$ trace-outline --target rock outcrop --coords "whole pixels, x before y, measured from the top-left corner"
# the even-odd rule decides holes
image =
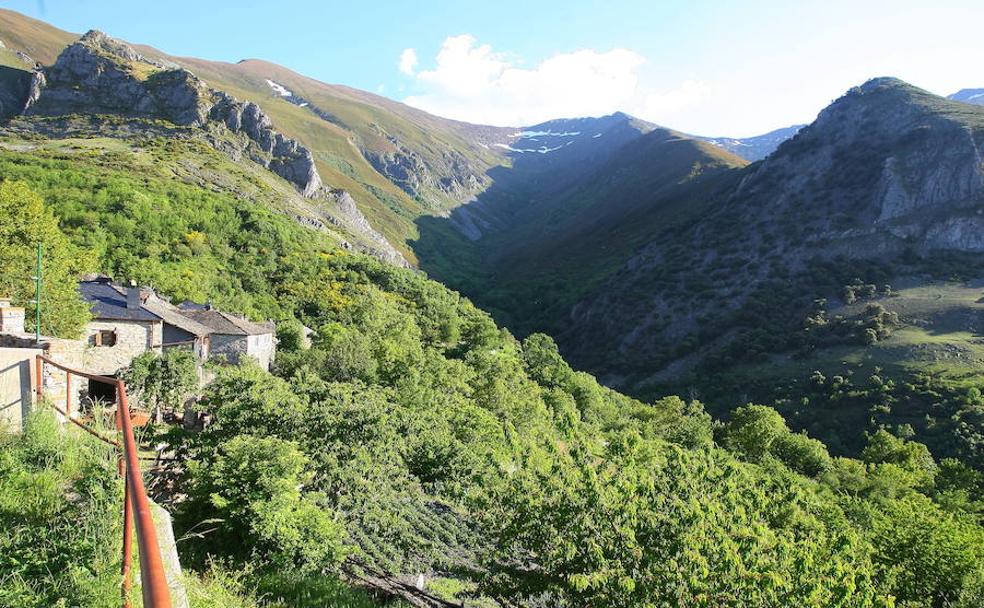
[[[217,92],[213,95],[216,101],[208,113],[209,119],[222,123],[231,131],[244,134],[252,143],[251,149],[247,150],[254,161],[262,164],[278,175],[297,186],[305,197],[313,197],[322,187],[322,181],[316,168],[314,159],[310,151],[295,140],[288,138],[274,129],[271,120],[254,102],[242,102],[223,92]]]
[[[440,161],[440,166],[432,166],[425,161],[421,155],[403,145],[398,138],[381,132],[391,146],[390,151],[363,150],[363,155],[378,173],[383,175],[411,196],[426,201],[431,194],[458,202],[463,202],[484,189],[488,184],[488,179],[479,171],[475,170],[464,156],[452,150],[443,151]]]
[[[570,330],[558,337],[572,359],[601,373],[615,369],[659,369],[679,344],[695,343],[703,331],[702,343],[713,349],[712,338],[723,344],[732,338],[707,334],[707,320],[764,313],[754,307],[758,290],[782,277],[809,276],[819,264],[838,260],[862,266],[869,262],[905,268],[905,259],[932,258],[939,252],[984,252],[984,108],[942,98],[892,78],[877,78],[852,89],[820,113],[816,121],[782,144],[770,157],[745,169],[738,182],[683,229],[656,234],[592,292],[571,308]]]
[[[162,119],[179,126],[208,128],[214,125],[223,125],[230,131],[241,136],[235,150],[225,149],[235,155],[243,155],[263,165],[295,186],[305,197],[313,197],[322,189],[322,183],[311,152],[296,141],[276,131],[267,115],[254,103],[242,102],[223,92],[214,90],[189,71],[146,58],[127,45],[96,31],[91,31],[63,51],[52,67],[34,73],[23,111],[28,116],[60,116],[74,114],[104,114],[147,119]]]

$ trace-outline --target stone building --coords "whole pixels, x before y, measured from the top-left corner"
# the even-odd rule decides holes
[[[148,351],[160,353],[169,348],[188,348],[202,364],[213,357],[237,365],[248,355],[267,370],[276,356],[275,324],[271,321],[256,323],[239,316],[188,302],[177,307],[147,288],[125,287],[114,284],[108,277],[100,276],[80,282],[78,292],[89,304],[92,317],[79,340],[42,336],[39,342],[33,334],[24,330],[24,308],[11,306],[10,299],[0,298],[0,427],[18,428],[34,400],[35,358],[40,353],[63,365],[97,375],[115,377],[137,357]],[[112,403],[116,398],[114,386],[70,375],[49,365],[43,365],[42,376],[45,397],[76,416],[83,397]],[[202,383],[208,381],[200,364],[198,377]]]
[[[79,292],[90,305],[92,320],[86,324],[83,342],[89,349],[87,360],[87,371],[103,375],[113,375],[130,364],[134,358],[148,351],[160,351],[163,342],[164,326],[163,318],[144,306],[144,301],[149,295],[146,291],[136,287],[124,288],[113,284],[108,278],[102,277],[89,281],[79,283]]]
[[[275,333],[275,324],[271,321],[260,323],[253,322],[243,317],[215,310],[207,306],[187,302],[179,305],[180,313],[210,329],[210,357],[224,357],[227,362],[238,364],[244,355],[254,358],[263,369],[269,369],[274,359],[276,346]]]
[[[240,316],[216,310],[210,306],[186,302],[176,306],[147,288],[117,286],[107,276],[80,283],[79,291],[91,305],[93,320],[87,326],[87,339],[93,351],[94,371],[111,376],[127,365],[137,356],[149,350],[159,352],[170,347],[189,347],[202,362],[214,357],[222,357],[229,363],[238,364],[244,354],[256,359],[264,369],[269,369],[275,354],[275,324],[271,322],[257,323]]]

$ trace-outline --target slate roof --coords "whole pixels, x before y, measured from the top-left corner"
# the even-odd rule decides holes
[[[182,310],[181,314],[208,327],[215,333],[229,335],[257,335],[270,334],[275,331],[272,323],[256,323],[231,314],[215,310]]]
[[[164,323],[177,327],[197,337],[205,337],[213,332],[210,328],[192,319],[184,312],[162,301],[150,298],[143,305],[145,309],[163,319]]]
[[[188,300],[178,304],[178,308],[183,311],[198,311],[209,310],[209,304],[201,304]]]
[[[242,336],[271,334],[276,330],[273,322],[258,323],[227,313],[212,309],[207,305],[184,302],[177,307],[159,298],[151,292],[144,297],[140,307],[136,309],[127,308],[126,301],[127,288],[113,284],[107,276],[80,282],[78,289],[83,298],[89,303],[94,318],[139,321],[161,321],[184,330],[199,338],[213,334],[238,335]]]
[[[90,309],[94,318],[153,322],[162,320],[161,317],[148,310],[144,306],[134,309],[127,307],[125,291],[104,280],[81,281],[77,290],[90,305]]]

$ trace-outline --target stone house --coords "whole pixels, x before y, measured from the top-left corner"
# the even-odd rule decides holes
[[[238,364],[244,355],[254,358],[263,369],[269,370],[275,356],[276,341],[275,337],[276,325],[271,321],[260,323],[253,322],[243,317],[212,309],[212,307],[186,302],[179,305],[180,312],[188,318],[208,328],[210,332],[210,357],[224,357],[227,362]]]
[[[241,317],[213,309],[209,306],[187,302],[175,306],[149,288],[125,287],[113,284],[109,277],[100,277],[79,283],[79,291],[91,305],[92,321],[87,324],[85,340],[90,348],[90,370],[105,375],[113,375],[131,363],[134,358],[147,351],[162,352],[166,348],[188,347],[202,363],[215,356],[223,356],[229,363],[238,363],[243,354],[254,357],[264,369],[269,369],[275,350],[275,326],[272,322],[256,323]]]
[[[160,353],[169,348],[189,348],[201,364],[214,356],[233,364],[239,363],[244,355],[251,357],[268,370],[276,354],[275,326],[274,322],[256,323],[241,317],[189,302],[176,307],[149,288],[125,287],[114,284],[108,277],[99,276],[79,283],[79,294],[89,303],[92,318],[86,325],[81,339],[65,339],[42,336],[40,341],[24,329],[24,308],[11,306],[9,299],[0,298],[0,427],[17,427],[21,425],[33,400],[34,362],[36,354],[45,354],[61,364],[93,374],[114,377],[140,355],[149,351]],[[44,395],[76,415],[82,395],[112,403],[115,399],[115,389],[110,385],[77,377],[71,378],[50,366],[43,366]],[[204,369],[199,365],[199,380],[203,383],[207,381]]]
[[[92,320],[86,324],[82,341],[91,349],[87,358],[88,370],[103,375],[113,375],[131,363],[134,358],[150,350],[159,351],[163,340],[163,319],[144,306],[145,292],[136,287],[124,288],[115,285],[107,278],[100,277],[94,280],[80,282],[78,291],[90,305]]]

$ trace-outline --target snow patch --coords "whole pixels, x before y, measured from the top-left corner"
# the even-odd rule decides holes
[[[599,138],[604,134],[600,133],[598,133],[594,135],[593,134],[592,138]]]
[[[580,135],[581,131],[565,132],[541,131],[521,131],[513,134],[513,137],[525,138],[544,137],[564,137]]]
[[[565,142],[567,143],[554,147],[542,146],[538,148],[517,148],[504,144],[492,144],[495,146],[503,148],[512,152],[521,153],[535,153],[546,154],[560,149],[575,142]]]
[[[282,85],[279,84],[271,80],[267,79],[266,81],[273,91],[279,95],[283,97],[292,97],[293,93]]]

